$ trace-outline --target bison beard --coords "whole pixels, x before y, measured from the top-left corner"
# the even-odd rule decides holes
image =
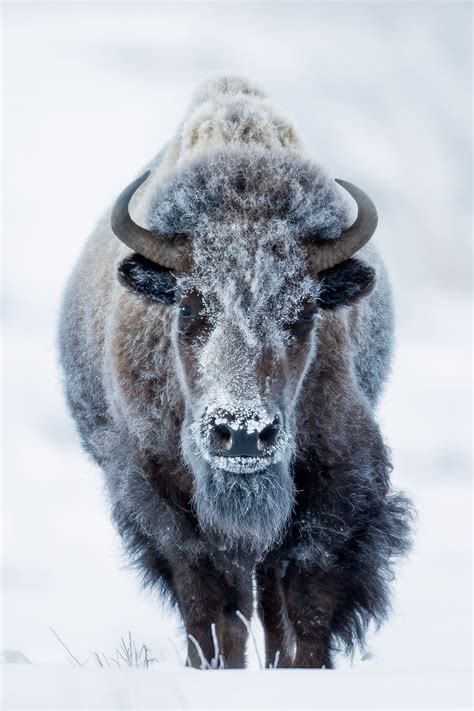
[[[241,546],[255,553],[261,553],[277,544],[280,540],[291,512],[294,501],[294,485],[288,466],[281,465],[272,466],[263,471],[237,474],[203,465],[195,478],[193,502],[197,517],[202,528],[218,534],[227,546]]]

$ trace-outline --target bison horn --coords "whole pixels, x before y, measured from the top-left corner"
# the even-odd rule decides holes
[[[368,242],[376,230],[378,220],[377,211],[373,202],[361,189],[349,182],[337,179],[336,182],[352,196],[358,206],[358,215],[353,225],[341,233],[339,238],[311,246],[310,258],[317,272],[323,271],[344,261],[352,256]]]
[[[144,257],[166,268],[181,271],[189,261],[189,241],[187,237],[181,235],[175,237],[163,238],[136,224],[132,219],[129,212],[129,204],[138,188],[146,181],[150,174],[149,170],[126,187],[116,200],[111,213],[111,226],[116,236],[128,247]]]

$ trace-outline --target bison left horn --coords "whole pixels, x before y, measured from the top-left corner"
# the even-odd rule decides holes
[[[319,272],[336,265],[350,258],[368,242],[376,230],[378,219],[377,211],[374,204],[367,194],[355,185],[347,181],[336,179],[336,182],[350,194],[357,204],[358,212],[355,222],[336,239],[327,240],[311,244],[309,257],[315,271]]]
[[[137,189],[146,181],[150,174],[149,169],[126,187],[116,200],[111,213],[111,226],[116,236],[129,248],[146,258],[166,268],[181,271],[189,261],[190,254],[188,238],[182,235],[166,237],[161,237],[135,223],[132,219],[129,212],[129,205]]]

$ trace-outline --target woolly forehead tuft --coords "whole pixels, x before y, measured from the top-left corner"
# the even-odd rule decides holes
[[[222,237],[226,231],[221,228],[226,224],[233,227],[232,232],[238,224],[259,225],[263,231],[266,224],[279,223],[280,233],[283,227],[288,239],[297,238],[335,239],[339,236],[342,229],[346,206],[337,186],[321,167],[292,150],[284,149],[270,151],[255,145],[231,147],[206,153],[179,164],[156,192],[150,216],[150,229],[163,236],[185,234],[192,238],[203,238],[219,226]]]

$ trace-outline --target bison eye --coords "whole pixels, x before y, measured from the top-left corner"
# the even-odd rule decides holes
[[[182,293],[181,298],[178,304],[179,321],[190,321],[201,317],[204,307],[203,299],[201,294],[194,290],[188,292]]]
[[[300,314],[299,320],[303,322],[312,322],[314,319],[317,313],[317,306],[313,304],[308,306],[307,306],[304,311]]]
[[[185,303],[181,303],[179,307],[179,317],[182,319],[189,319],[193,318],[197,316],[197,312],[195,311],[191,305]]]
[[[317,305],[314,303],[309,303],[304,306],[297,317],[288,327],[294,337],[298,340],[307,338],[310,333],[311,334],[313,322],[318,311]]]

